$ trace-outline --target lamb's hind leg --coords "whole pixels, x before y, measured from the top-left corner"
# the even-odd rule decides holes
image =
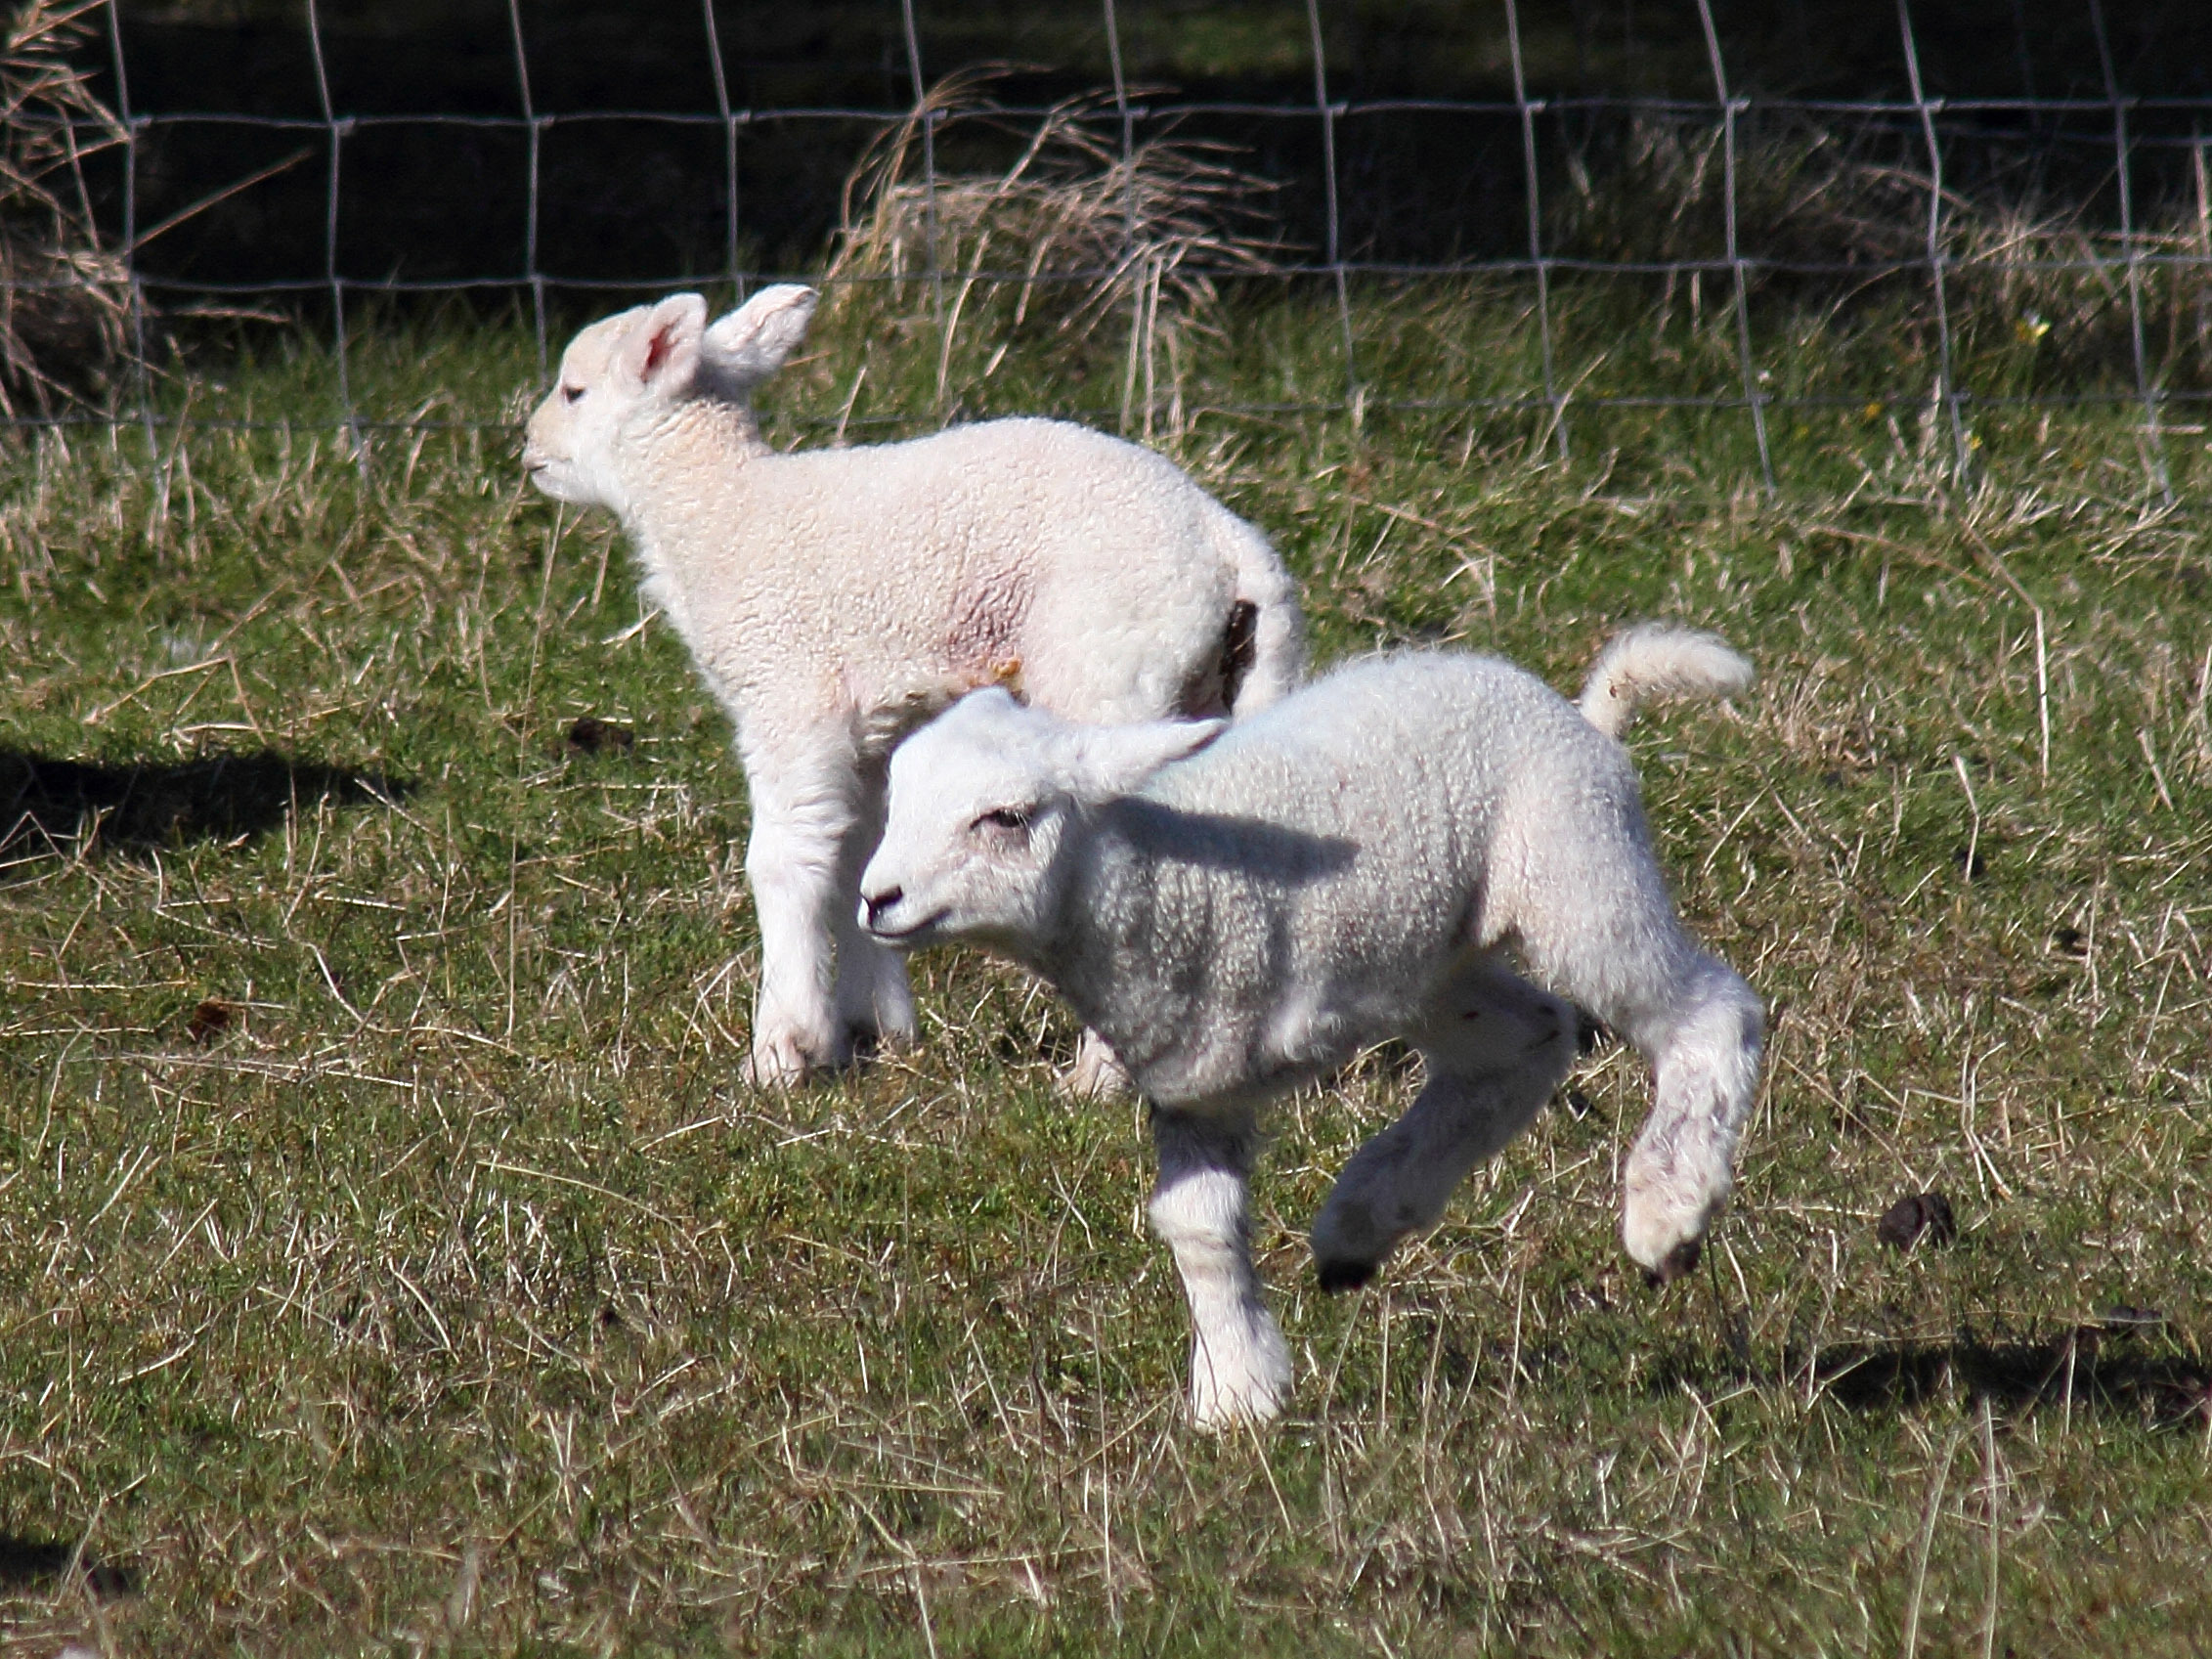
[[[1365,1285],[1396,1244],[1437,1223],[1456,1186],[1478,1163],[1496,1155],[1527,1125],[1564,1078],[1576,1053],[1577,1016],[1573,1007],[1488,962],[1451,980],[1417,1039],[1429,1072],[1426,1084],[1403,1117],[1363,1144],[1341,1173],[1313,1227],[1312,1242],[1322,1289],[1336,1292]]]
[[[1655,1104],[1629,1154],[1625,1175],[1623,1236],[1625,1246],[1656,1285],[1679,1277],[1696,1267],[1704,1235],[1732,1189],[1735,1147],[1756,1096],[1761,1050],[1762,1009],[1749,985],[1723,964],[1700,952],[1689,971],[1653,1006],[1608,1010],[1604,1016],[1645,1054],[1655,1072]]]
[[[1731,1191],[1736,1144],[1755,1098],[1761,1051],[1762,1010],[1752,988],[1723,963],[1700,949],[1683,931],[1637,818],[1614,826],[1565,826],[1538,845],[1528,893],[1513,916],[1523,954],[1538,975],[1589,1009],[1639,1051],[1655,1074],[1655,1104],[1626,1161],[1623,1229],[1624,1245],[1655,1284],[1678,1278],[1696,1265],[1705,1234]]]
[[[1282,1334],[1264,1305],[1249,1252],[1247,1206],[1248,1177],[1256,1137],[1252,1113],[1195,1113],[1153,1108],[1150,1123],[1160,1170],[1149,1209],[1153,1231],[1170,1246],[1187,1294],[1193,1326],[1191,1397],[1193,1421],[1202,1428],[1220,1429],[1240,1420],[1267,1421],[1278,1416],[1288,1393],[1292,1371]]]

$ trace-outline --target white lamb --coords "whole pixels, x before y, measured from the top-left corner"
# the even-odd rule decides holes
[[[902,959],[871,942],[852,921],[858,875],[881,826],[884,759],[900,736],[974,687],[1014,680],[1040,709],[1103,721],[1259,709],[1298,681],[1303,644],[1293,584],[1266,541],[1160,456],[1082,427],[1045,420],[992,420],[889,446],[783,454],[763,442],[749,400],[801,341],[817,299],[811,289],[783,284],[707,327],[705,300],[687,293],[592,324],[566,348],[557,384],[529,421],[522,464],[538,488],[558,501],[612,508],[629,534],[649,595],[675,627],[733,721],[755,816],[748,855],[763,956],[748,1076],[779,1085],[850,1061],[856,1037],[911,1041],[916,1023]],[[1073,1081],[1079,1089],[1112,1087],[1111,1056],[1088,1043]]]
[[[1159,1168],[1150,1220],[1173,1251],[1193,1316],[1193,1413],[1201,1426],[1275,1417],[1291,1381],[1285,1343],[1262,1301],[1247,1248],[1246,1195],[1259,1103],[1341,1066],[1366,1044],[1402,1035],[1422,1052],[1428,1080],[1403,1118],[1362,1146],[1336,1183],[1311,1237],[1324,1289],[1364,1284],[1398,1242],[1433,1224],[1466,1171],[1506,1145],[1552,1093],[1574,1059],[1579,1002],[1633,1043],[1656,1071],[1656,1103],[1626,1166],[1624,1244],[1656,1282],[1687,1272],[1732,1182],[1732,1156],[1758,1075],[1762,1011],[1750,987],[1682,932],[1652,851],[1630,759],[1616,740],[1647,694],[1723,695],[1750,683],[1750,666],[1713,636],[1648,627],[1618,637],[1593,666],[1580,711],[1530,675],[1495,658],[1424,653],[1371,660],[1334,673],[1249,720],[1080,726],[988,689],[969,697],[892,755],[887,833],[862,878],[863,921],[875,938],[904,949],[952,939],[975,940],[1040,973],[1112,1047],[1149,1103]],[[1516,977],[1513,957],[1549,991]]]

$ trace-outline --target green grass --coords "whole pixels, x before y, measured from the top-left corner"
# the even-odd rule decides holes
[[[99,825],[48,800],[0,873],[0,1637],[11,1651],[663,1653],[1881,1654],[2202,1651],[2212,1643],[2212,1360],[2206,1356],[2212,807],[2205,433],[2166,434],[2172,502],[2148,491],[2129,411],[1983,415],[1973,481],[1952,480],[1942,427],[1896,406],[1776,414],[1770,500],[1741,413],[1572,410],[1564,462],[1541,414],[1207,414],[1341,392],[1332,302],[1247,303],[1155,361],[1154,439],[1275,537],[1305,580],[1320,655],[1438,637],[1506,652],[1569,686],[1610,626],[1658,613],[1721,627],[1764,673],[1739,713],[1662,716],[1633,738],[1667,864],[1695,930],[1750,976],[1776,1011],[1768,1080],[1708,1273],[1653,1294],[1617,1247],[1615,1168],[1648,1091],[1613,1050],[1362,1297],[1318,1296],[1301,1233],[1343,1157],[1404,1103],[1410,1079],[1387,1052],[1280,1108],[1257,1189],[1259,1253],[1301,1369],[1291,1418],[1270,1437],[1206,1441],[1178,1420],[1186,1319],[1166,1257],[1140,1227],[1149,1161],[1137,1113],[1058,1100],[1072,1024],[1021,979],[960,953],[926,958],[920,1055],[787,1099],[738,1085],[755,967],[741,776],[677,643],[638,618],[613,530],[524,496],[500,432],[381,433],[364,474],[335,440],[331,366],[307,347],[212,365],[164,388],[173,410],[302,421],[288,432],[194,428],[153,469],[135,431],[26,440],[0,469],[0,791],[16,798],[29,758],[86,762]],[[1369,382],[1403,396],[1526,391],[1537,361],[1527,315],[1509,294],[1363,291],[1354,326]],[[787,439],[846,403],[869,434],[930,424],[937,347],[912,292],[905,319],[850,307],[774,402]],[[523,336],[398,325],[357,341],[350,370],[372,413],[493,417],[536,375]],[[1597,363],[1616,390],[1733,389],[1732,324],[1567,297],[1562,379]],[[987,376],[987,314],[948,360],[947,408],[1118,408],[1127,358],[1029,335]],[[1865,385],[1880,325],[1768,327],[1772,369],[1798,385]],[[1951,1196],[1960,1239],[1901,1255],[1876,1243],[1875,1217],[1926,1186]],[[586,713],[633,725],[634,748],[573,753],[563,735]],[[37,1571],[36,1546],[80,1547],[92,1578]]]

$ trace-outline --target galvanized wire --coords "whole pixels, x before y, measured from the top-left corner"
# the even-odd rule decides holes
[[[914,106],[909,118],[920,124],[923,146],[925,195],[926,251],[937,346],[934,411],[940,421],[946,417],[950,345],[947,328],[940,248],[935,152],[936,109],[928,101],[914,0],[901,0],[901,13]]]
[[[344,425],[353,454],[366,469],[367,450],[351,390],[345,307],[345,285],[338,269],[342,143],[353,123],[340,120],[334,110],[321,39],[317,0],[305,0],[308,30],[317,91],[328,147],[325,248],[325,281],[332,305],[335,362]]]
[[[1762,399],[1757,377],[1750,336],[1748,280],[1739,245],[1736,119],[1742,106],[1730,97],[1721,50],[1709,0],[1696,0],[1717,99],[1723,111],[1724,221],[1725,255],[1733,277],[1739,368],[1747,405],[1751,412],[1763,484],[1770,497],[1776,492],[1776,485]]]
[[[1134,165],[1134,116],[1123,68],[1116,0],[1103,0],[1103,14],[1114,102],[1119,129],[1119,154],[1124,176],[1123,220],[1120,259],[1122,269],[1129,269],[1136,239],[1136,179]],[[1131,284],[1129,333],[1129,368],[1124,376],[1117,429],[1125,435],[1130,431],[1136,358],[1142,342],[1147,284],[1139,282]]]
[[[740,262],[738,142],[739,117],[732,109],[713,0],[700,0],[718,115],[723,127],[724,141],[726,247],[726,274],[738,300],[743,301],[747,287]]]
[[[1856,283],[1920,272],[1932,294],[1938,362],[1936,390],[1961,476],[1972,461],[1971,412],[2003,408],[2141,407],[2147,477],[2163,491],[2167,410],[2204,407],[2206,396],[2166,389],[2146,318],[2146,284],[2190,274],[2212,279],[2212,246],[2205,236],[2154,244],[2139,223],[2138,166],[2186,147],[2199,171],[2212,98],[2132,98],[2121,85],[2100,0],[2088,0],[2103,71],[2103,97],[2038,98],[2022,11],[2014,9],[2022,97],[1930,98],[1923,84],[1908,0],[1897,7],[1910,100],[1761,99],[1732,89],[1711,0],[1692,0],[1708,53],[1713,96],[1531,95],[1516,0],[1503,5],[1512,78],[1511,100],[1333,97],[1323,0],[1304,0],[1314,82],[1310,101],[1164,99],[1130,90],[1117,0],[1102,0],[1121,162],[1134,192],[1137,134],[1192,114],[1307,125],[1318,139],[1322,215],[1318,257],[1279,257],[1273,267],[1286,283],[1325,277],[1335,295],[1343,373],[1341,399],[1209,405],[1221,414],[1401,410],[1521,412],[1545,416],[1564,456],[1568,408],[1740,410],[1751,421],[1764,483],[1774,484],[1769,411],[1926,405],[1929,395],[1882,385],[1839,395],[1767,391],[1754,347],[1748,298],[1757,280],[1846,276]],[[782,274],[745,268],[739,163],[741,128],[829,122],[918,127],[930,287],[938,342],[937,418],[953,415],[939,216],[938,132],[947,112],[931,99],[915,0],[900,0],[907,107],[737,108],[712,0],[700,0],[714,89],[713,111],[633,109],[543,110],[535,101],[519,0],[506,3],[521,109],[518,115],[351,114],[336,106],[315,0],[304,0],[317,112],[313,117],[144,111],[131,103],[120,0],[108,0],[108,35],[124,135],[120,231],[139,366],[128,398],[106,422],[138,424],[152,443],[169,424],[145,374],[149,306],[163,296],[326,295],[346,434],[366,459],[365,436],[393,425],[357,409],[347,309],[360,294],[528,292],[542,366],[546,358],[549,290],[624,292],[697,284],[706,272],[672,272],[660,281],[570,275],[545,255],[545,134],[615,122],[717,130],[721,139],[721,273],[738,289]],[[1960,266],[1946,223],[1945,145],[1971,129],[1982,143],[2005,122],[2031,124],[2040,151],[2110,153],[2117,183],[2118,233],[2084,239],[2080,255],[2007,254],[2008,273],[2093,273],[2126,294],[2134,376],[2132,397],[2077,392],[1990,398],[1959,384],[1951,285]],[[149,138],[196,126],[319,134],[326,150],[320,275],[220,283],[149,272],[139,253]],[[1511,118],[1519,126],[1526,250],[1509,256],[1410,262],[1376,257],[1348,242],[1339,133],[1347,119],[1387,120],[1432,113]],[[403,128],[519,134],[525,150],[525,230],[520,270],[432,280],[398,276],[396,255],[351,275],[340,259],[345,201],[376,186],[369,173],[344,167],[346,141],[357,133]],[[1916,140],[1927,161],[1928,212],[1918,256],[1845,261],[1768,257],[1744,244],[1740,131],[1768,114],[1850,122],[1872,139]],[[1543,194],[1550,122],[1624,114],[1718,132],[1726,236],[1720,255],[1652,259],[1580,257],[1547,249]],[[1364,379],[1348,295],[1353,280],[1370,276],[1446,281],[1473,274],[1533,281],[1542,386],[1524,395],[1406,397]],[[1726,274],[1734,287],[1738,393],[1641,398],[1584,390],[1562,382],[1557,286],[1564,276],[1667,277]],[[1086,284],[1130,273],[1139,232],[1134,194],[1126,199],[1118,263],[1106,268],[976,269],[959,275],[985,284]],[[1150,361],[1142,280],[1131,282],[1131,363]],[[1066,411],[1131,425],[1137,411],[1126,389],[1119,409]],[[1043,119],[1047,108],[995,106],[998,120]],[[911,281],[897,272],[850,281]]]
[[[1364,409],[1350,312],[1347,270],[1342,260],[1335,138],[1336,122],[1340,109],[1328,98],[1326,60],[1318,0],[1306,0],[1315,86],[1315,106],[1321,124],[1325,214],[1325,269],[1332,275],[1339,315],[1345,385],[1345,406],[1357,421]]]
[[[534,332],[538,369],[541,379],[545,377],[547,367],[547,327],[544,279],[539,268],[539,238],[541,199],[541,129],[533,98],[519,0],[508,0],[508,12],[519,96],[528,129],[524,274],[532,298]]]
[[[116,87],[116,112],[124,134],[124,168],[121,239],[133,340],[133,401],[147,443],[150,458],[159,458],[149,379],[145,298],[137,269],[137,219],[138,127],[133,118],[119,17],[120,0],[110,0],[108,9],[108,35]]]
[[[1943,190],[1942,154],[1934,124],[1934,107],[1925,98],[1908,0],[1897,0],[1899,28],[1908,79],[1925,137],[1930,166],[1927,258],[1938,329],[1938,396],[1948,419],[1954,447],[1956,474],[1962,486],[1970,476],[1971,449],[1961,412],[1954,371],[1953,339],[1950,324],[1942,233]]]
[[[1562,461],[1571,458],[1564,397],[1557,390],[1549,299],[1549,267],[1543,255],[1539,166],[1535,120],[1538,109],[1527,96],[1517,0],[1505,0],[1512,80],[1522,131],[1529,258],[1535,271],[1543,393],[1552,413],[1552,431]]]
[[[2122,244],[2127,254],[2126,271],[2135,376],[2145,415],[2144,462],[2154,488],[2162,495],[2171,497],[2170,477],[2165,461],[2157,402],[2147,368],[2143,318],[2140,248],[2134,228],[2131,180],[2131,151],[2126,100],[2121,95],[2100,0],[2089,0],[2089,9],[2107,98],[2111,106],[2115,166]]]

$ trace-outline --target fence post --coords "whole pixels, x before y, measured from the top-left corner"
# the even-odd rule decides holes
[[[1770,500],[1778,492],[1764,415],[1764,398],[1758,387],[1752,349],[1748,314],[1748,285],[1745,261],[1741,256],[1738,227],[1738,185],[1736,140],[1736,114],[1744,106],[1731,98],[1710,0],[1698,0],[1698,8],[1716,94],[1723,113],[1724,251],[1732,272],[1739,364],[1745,399],[1752,416],[1764,488]]]

